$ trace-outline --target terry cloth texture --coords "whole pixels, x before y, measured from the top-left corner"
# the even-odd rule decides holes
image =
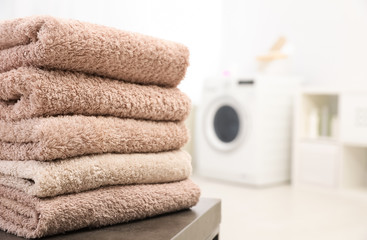
[[[39,69],[26,67],[23,67],[0,74],[0,118],[8,120],[17,120],[28,118],[56,115],[78,114],[85,115],[107,115],[126,118],[173,121],[180,121],[185,119],[190,110],[190,99],[177,88],[165,88],[152,85],[147,86],[128,83],[121,81],[87,75],[81,73],[77,73],[60,71],[47,71]]]
[[[36,118],[21,120],[16,122],[0,120],[0,159],[5,160],[37,160],[44,161],[58,159],[62,159],[90,154],[111,153],[149,153],[176,150],[182,147],[188,141],[188,132],[184,122],[159,122],[109,117],[84,116],[76,115],[74,116],[63,116],[44,118]]]
[[[59,19],[46,16],[36,16],[4,21],[0,22],[0,72],[8,71],[21,66],[31,66],[63,70],[79,71],[141,84],[153,84],[170,87],[176,87],[184,76],[189,63],[189,51],[184,45],[136,33],[119,30],[114,28],[87,23],[74,20]]]
[[[183,151],[179,150],[170,152],[138,154],[107,154],[88,156],[50,162],[30,161],[0,161],[0,184],[24,191],[28,194],[40,197],[47,197],[70,193],[74,193],[98,188],[103,186],[129,184],[139,184],[172,182],[187,179],[191,173],[191,158],[189,154]]]
[[[199,188],[190,180],[186,180],[179,182],[162,184],[140,185],[115,186],[74,194],[58,196],[53,198],[46,198],[42,199],[25,194],[24,192],[0,185],[0,228],[4,230],[22,237],[35,238],[88,227],[92,228],[120,223],[154,216],[165,213],[177,211],[189,208],[193,206],[198,202],[200,194]]]

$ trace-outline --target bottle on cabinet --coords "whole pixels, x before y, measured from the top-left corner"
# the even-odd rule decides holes
[[[338,135],[338,119],[337,115],[335,111],[333,111],[333,107],[329,104],[323,104],[321,105],[313,106],[309,111],[308,116],[307,137],[312,139],[321,138],[336,138]]]

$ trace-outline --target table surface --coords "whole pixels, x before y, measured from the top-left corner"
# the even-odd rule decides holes
[[[189,210],[182,211],[133,222],[109,226],[97,229],[84,229],[60,235],[42,238],[42,239],[57,240],[90,240],[99,239],[118,240],[122,239],[126,240],[151,239],[170,239],[179,240],[183,239],[202,240],[213,239],[219,232],[219,226],[221,219],[221,202],[219,199],[201,198],[197,205]],[[9,240],[24,239],[7,233],[0,231],[0,240]]]

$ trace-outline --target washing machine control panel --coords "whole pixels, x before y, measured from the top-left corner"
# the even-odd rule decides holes
[[[239,79],[237,82],[238,85],[253,85],[255,84],[255,80],[253,79]]]

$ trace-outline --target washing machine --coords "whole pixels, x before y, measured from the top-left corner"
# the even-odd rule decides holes
[[[196,162],[196,170],[199,175],[207,177],[242,183],[255,186],[271,185],[288,181],[290,176],[291,141],[292,129],[292,110],[293,96],[299,82],[299,78],[287,76],[263,76],[259,75],[252,78],[239,79],[226,77],[208,79],[204,84],[202,98],[197,110],[195,133],[195,151],[194,158]]]

